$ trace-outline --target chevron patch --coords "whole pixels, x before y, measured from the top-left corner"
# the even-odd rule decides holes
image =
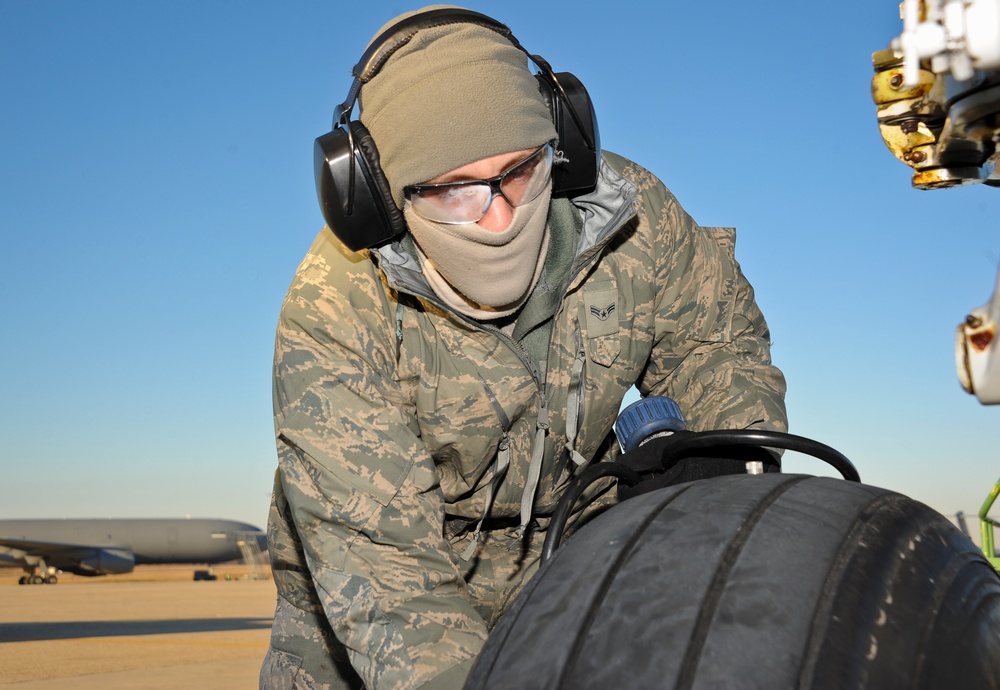
[[[614,334],[618,333],[618,322],[617,305],[618,293],[616,288],[605,283],[600,290],[585,290],[584,297],[586,310],[587,328],[587,337],[592,338]]]

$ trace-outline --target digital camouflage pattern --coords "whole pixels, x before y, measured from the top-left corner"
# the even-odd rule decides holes
[[[733,229],[699,227],[653,174],[622,158],[605,152],[597,190],[572,201],[582,219],[581,236],[567,286],[553,318],[544,376],[521,342],[445,310],[421,278],[418,265],[399,243],[370,252],[351,253],[324,229],[299,268],[283,306],[276,338],[274,400],[279,465],[268,531],[279,601],[271,645],[261,676],[261,687],[460,688],[488,633],[537,566],[545,523],[578,463],[612,460],[618,452],[611,429],[624,395],[633,382],[643,395],[667,395],[678,402],[692,430],[753,427],[785,431],[784,378],[770,362],[769,331],[735,258]],[[525,499],[532,521],[524,537],[517,534],[536,436],[544,439],[536,490]],[[358,677],[337,671],[341,643]],[[486,508],[492,486],[496,491],[478,542],[472,535]]]

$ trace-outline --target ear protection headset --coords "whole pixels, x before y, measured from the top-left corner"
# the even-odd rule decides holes
[[[362,86],[373,78],[392,55],[422,29],[457,23],[472,23],[499,33],[530,58],[541,71],[536,75],[542,95],[549,107],[559,139],[558,148],[569,162],[553,167],[553,195],[576,195],[593,189],[596,183],[600,160],[599,131],[592,103],[582,83],[569,72],[554,73],[546,60],[523,49],[508,27],[483,14],[457,8],[446,8],[423,12],[406,18],[386,29],[372,42],[352,71],[354,80],[346,99],[336,110],[333,131],[316,138],[314,148],[314,164],[319,202],[327,224],[348,248],[355,251],[376,246],[392,240],[406,232],[404,216],[393,200],[388,182],[381,168],[376,144],[364,125],[350,117]]]

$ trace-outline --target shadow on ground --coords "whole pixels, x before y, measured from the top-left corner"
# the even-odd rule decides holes
[[[18,623],[6,624],[0,623],[0,643],[64,639],[151,635],[248,630],[271,628],[272,618],[256,618],[238,617],[234,618],[149,620],[110,621]]]

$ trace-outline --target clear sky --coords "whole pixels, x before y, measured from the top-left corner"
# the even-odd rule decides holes
[[[312,141],[330,128],[332,109],[345,98],[352,68],[372,34],[394,15],[420,6],[398,2],[68,1],[0,0],[0,517],[227,516],[264,526],[275,464],[270,391],[273,335],[281,300],[299,261],[322,224],[313,184]],[[906,493],[945,513],[976,512],[1000,472],[1000,408],[984,408],[960,389],[953,368],[953,330],[971,308],[987,302],[1000,260],[999,191],[982,187],[931,193],[911,190],[909,169],[894,159],[880,139],[870,96],[871,56],[901,30],[896,0],[636,2],[590,3],[510,0],[467,4],[508,24],[525,46],[582,79],[596,104],[604,147],[633,158],[660,176],[701,224],[737,226],[737,254],[771,326],[774,358],[787,375],[791,431],[831,444],[852,458],[866,482]],[[787,459],[789,470],[828,474],[817,461]]]

